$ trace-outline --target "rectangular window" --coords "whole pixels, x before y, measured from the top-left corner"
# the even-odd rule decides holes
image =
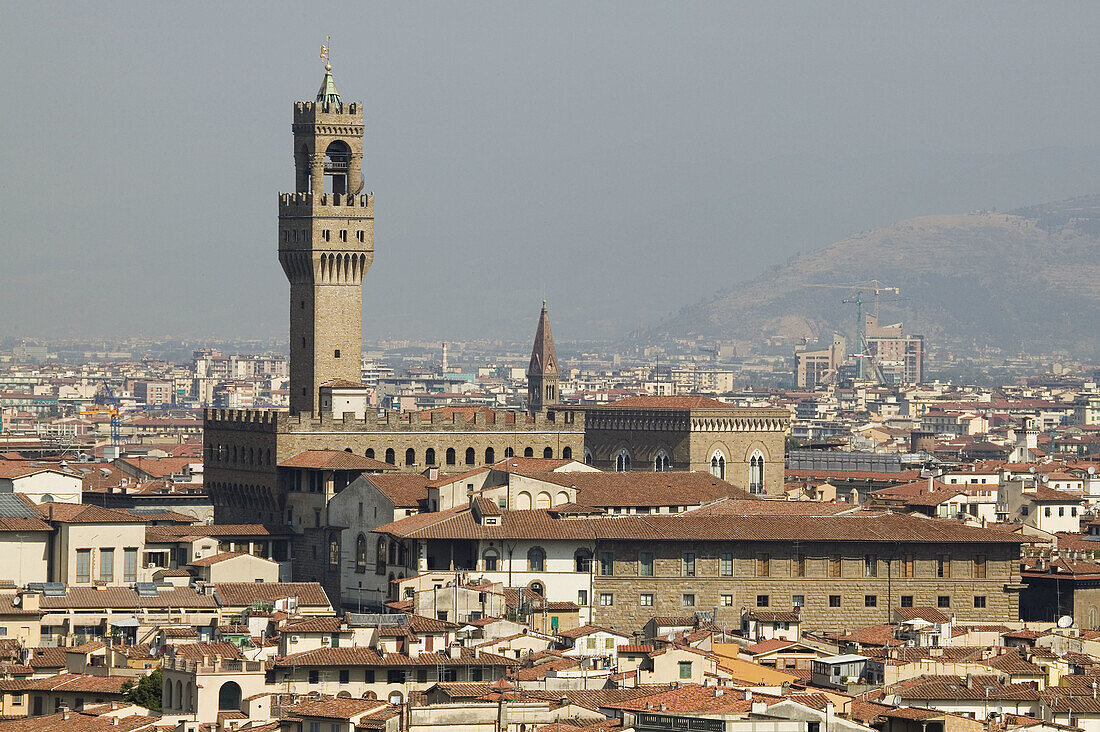
[[[722,594],[720,600],[721,606],[728,607],[733,607],[733,595],[729,594]]]
[[[877,607],[877,595],[865,595],[865,607],[870,608]]]
[[[421,668],[416,670],[416,677],[417,683],[427,683],[427,675],[428,673],[426,668]]]
[[[596,648],[596,637],[590,637],[586,639],[586,648],[593,650]]]
[[[24,703],[24,695],[22,692],[12,693],[12,706],[22,706]]]
[[[834,555],[829,557],[828,564],[828,575],[832,578],[839,578],[842,574],[842,561],[840,555]]]
[[[937,601],[937,607],[942,608],[950,608],[950,596],[938,596]]]
[[[733,556],[732,552],[723,552],[720,556],[720,576],[733,576]]]
[[[828,603],[830,608],[837,608],[841,607],[841,595],[829,595]]]
[[[1047,506],[1044,510],[1044,515],[1049,518],[1052,514],[1051,513],[1051,507]]]
[[[124,574],[123,581],[127,583],[137,582],[137,560],[138,548],[124,548]]]
[[[613,605],[613,593],[600,593],[600,606],[609,606]]]
[[[364,669],[364,683],[371,684],[375,683],[375,669]]]
[[[770,576],[770,555],[765,553],[756,554],[756,576],[761,577],[765,577]]]
[[[588,606],[588,590],[582,589],[578,591],[578,599],[577,604],[582,607]]]
[[[654,595],[651,593],[642,593],[639,597],[639,605],[644,606],[653,606],[654,600]]]
[[[914,571],[914,558],[912,554],[907,554],[903,556],[902,565],[902,577],[911,578],[915,576]]]
[[[977,554],[974,559],[974,578],[987,578],[986,570],[987,568],[986,555],[982,554]]]
[[[877,555],[871,554],[866,554],[864,557],[864,577],[876,577],[878,573],[878,564]]]
[[[76,552],[76,582],[81,583],[86,583],[91,581],[91,549],[78,549]]]
[[[942,554],[938,556],[937,563],[937,577],[942,578],[951,578],[951,559],[949,554]]]
[[[695,553],[684,553],[682,556],[682,576],[692,577],[696,575],[695,558]]]
[[[398,669],[389,669],[387,672],[387,684],[405,684],[405,671]]]
[[[688,661],[682,661],[678,663],[679,671],[679,679],[692,679],[692,662]]]
[[[614,557],[613,552],[608,552],[600,552],[600,576],[612,576],[614,572]]]
[[[690,593],[682,594],[682,603],[684,607],[695,607],[695,595]]]
[[[914,599],[913,595],[902,595],[900,599],[900,607],[913,607]]]
[[[339,672],[339,683],[344,684],[349,683],[350,677],[350,670],[346,669],[341,669]]]
[[[615,638],[606,638],[604,645],[605,649],[615,649]]]
[[[796,554],[793,559],[792,574],[796,577],[806,577],[806,559],[804,555],[800,554]]]
[[[792,595],[792,607],[805,607],[805,599],[804,595]]]
[[[974,596],[974,607],[982,609],[986,608],[986,596]]]
[[[769,607],[769,595],[757,595],[756,602],[756,607]]]
[[[653,552],[640,552],[639,557],[639,576],[651,577],[654,576],[654,556]]]
[[[313,684],[317,684],[319,681],[319,670],[309,670],[308,675],[308,683]]]

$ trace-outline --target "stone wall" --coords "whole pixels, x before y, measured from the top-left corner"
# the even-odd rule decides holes
[[[593,591],[594,623],[630,632],[638,630],[653,616],[682,616],[718,608],[720,621],[738,618],[742,607],[759,607],[758,597],[766,595],[768,610],[790,610],[793,596],[803,595],[802,626],[804,630],[839,630],[889,622],[892,608],[900,606],[903,597],[911,597],[913,606],[937,607],[939,596],[950,597],[950,607],[942,609],[964,623],[1000,623],[1018,620],[1019,596],[1014,588],[1019,582],[1018,547],[1011,545],[989,544],[934,545],[899,542],[891,544],[817,542],[791,546],[765,542],[749,542],[732,544],[663,542],[642,543],[600,542],[596,552],[614,552],[614,576],[600,576],[598,560]],[[641,551],[655,552],[654,577],[639,577],[639,555]],[[938,577],[938,554],[950,553],[950,577]],[[695,553],[695,576],[684,576],[684,553]],[[732,553],[733,575],[722,576],[721,554]],[[974,555],[986,555],[985,578],[976,575]],[[841,576],[830,576],[830,562],[839,556]],[[865,576],[865,558],[872,555],[875,576]],[[913,577],[904,577],[907,556],[912,556]],[[804,556],[805,576],[798,576],[797,556]],[[653,594],[653,605],[640,605],[641,594]],[[612,605],[600,604],[603,593],[612,593]],[[985,597],[985,608],[975,608],[974,596]],[[840,607],[830,607],[830,596],[840,596]],[[685,606],[684,594],[694,595],[694,606]],[[868,606],[866,596],[875,596],[874,606]],[[766,560],[766,574],[758,573]]]

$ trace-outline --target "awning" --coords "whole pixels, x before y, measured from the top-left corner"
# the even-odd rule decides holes
[[[109,625],[120,628],[137,628],[140,624],[136,617],[129,618],[125,618],[118,620],[112,620]]]

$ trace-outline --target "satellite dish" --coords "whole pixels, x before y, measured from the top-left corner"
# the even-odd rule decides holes
[[[1072,617],[1068,615],[1062,615],[1057,621],[1057,626],[1060,628],[1069,628],[1073,626],[1074,622]]]

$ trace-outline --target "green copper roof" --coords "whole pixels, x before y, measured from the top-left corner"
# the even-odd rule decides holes
[[[327,70],[320,88],[316,97],[316,101],[321,104],[323,111],[328,112],[331,105],[339,105],[341,101],[332,76],[331,71]]]

